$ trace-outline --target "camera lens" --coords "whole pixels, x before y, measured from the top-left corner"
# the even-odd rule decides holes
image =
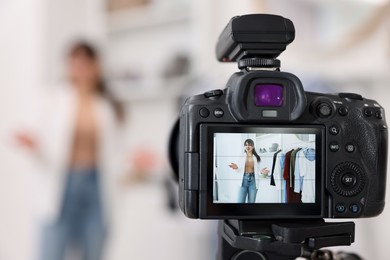
[[[254,91],[255,103],[256,106],[265,107],[281,107],[283,104],[283,88],[281,85],[273,84],[257,84],[255,87]]]

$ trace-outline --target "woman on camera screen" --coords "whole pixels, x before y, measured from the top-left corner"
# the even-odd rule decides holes
[[[266,167],[260,170],[260,164],[261,158],[257,153],[254,146],[254,141],[251,139],[246,139],[244,143],[245,150],[245,154],[242,158],[240,164],[230,163],[229,167],[239,173],[243,174],[242,184],[241,185],[238,196],[238,203],[246,203],[246,199],[248,203],[255,203],[256,199],[257,192],[259,187],[259,182],[260,174],[268,175],[269,171]]]

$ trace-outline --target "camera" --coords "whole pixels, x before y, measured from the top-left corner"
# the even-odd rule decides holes
[[[216,50],[217,59],[222,62],[238,62],[239,71],[232,75],[223,90],[213,90],[188,98],[182,106],[179,119],[170,141],[172,166],[178,174],[180,208],[188,218],[257,220],[262,219],[302,219],[371,217],[382,213],[385,204],[388,134],[384,109],[375,100],[367,99],[358,94],[352,93],[324,94],[304,91],[301,81],[293,74],[280,71],[280,61],[276,59],[295,38],[294,24],[289,20],[277,15],[254,14],[239,16],[232,18],[219,37]]]

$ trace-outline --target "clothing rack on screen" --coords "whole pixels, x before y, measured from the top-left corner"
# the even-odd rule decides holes
[[[317,143],[313,140],[314,141],[310,141],[304,142],[305,141],[291,143],[287,145],[284,146],[283,151],[283,152],[287,152],[291,150],[291,149],[306,148],[310,148],[315,149],[315,144]]]
[[[315,149],[310,147],[298,147],[290,144],[289,147],[295,147],[288,150],[279,149],[273,156],[270,185],[277,186],[281,193],[281,202],[294,203],[314,203],[315,193]]]

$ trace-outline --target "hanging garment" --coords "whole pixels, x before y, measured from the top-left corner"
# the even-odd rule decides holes
[[[286,202],[290,202],[291,198],[290,187],[289,188],[290,170],[290,162],[291,154],[293,151],[293,149],[291,150],[285,154],[284,164],[283,177],[286,182]]]
[[[296,153],[296,157],[294,175],[294,192],[296,193],[300,193],[302,190],[302,186],[303,178],[300,174],[300,170],[299,165],[301,159],[305,157],[303,153],[304,149],[302,149]]]
[[[294,191],[295,177],[295,171],[296,155],[301,149],[302,148],[298,148],[291,153],[290,164],[290,187],[289,185],[290,193],[290,201],[288,202],[297,203],[301,203],[301,194],[300,192],[296,192]]]
[[[286,182],[283,177],[284,168],[285,154],[286,153],[282,152],[278,154],[277,159],[277,166],[279,166],[279,172],[274,174],[278,177],[277,178],[276,183],[281,191],[281,201],[282,203],[286,203],[287,201],[287,196],[285,186],[286,188]]]
[[[311,149],[304,150],[303,153],[304,156],[301,156],[301,158],[299,162],[299,172],[301,177],[303,177],[302,188],[302,202],[307,203],[315,203],[315,182],[316,184],[315,175],[315,149],[309,148]]]
[[[297,151],[298,153],[301,149],[302,148],[298,148],[291,153],[290,164],[290,187],[293,188],[294,188],[294,175],[295,167],[296,157]]]
[[[270,185],[275,186],[276,186],[274,177],[275,167],[276,166],[277,166],[276,162],[277,158],[277,155],[282,151],[281,150],[277,151],[275,154],[274,152],[273,158],[273,162],[272,166],[271,175]]]

